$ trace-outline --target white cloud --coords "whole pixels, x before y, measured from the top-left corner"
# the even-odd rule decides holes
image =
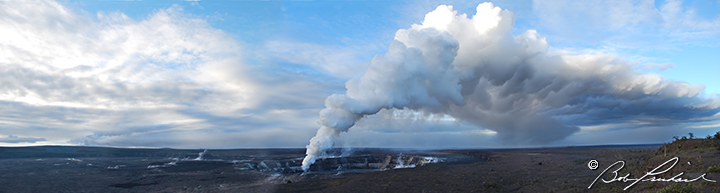
[[[3,52],[7,54],[2,63],[4,88],[0,100],[24,102],[36,105],[46,105],[114,109],[122,109],[138,107],[149,108],[172,108],[202,95],[198,90],[215,85],[199,81],[209,79],[233,84],[243,84],[241,89],[232,89],[233,92],[247,94],[253,89],[245,80],[229,79],[212,72],[234,72],[233,76],[243,77],[242,72],[236,69],[242,67],[241,59],[237,58],[239,47],[221,31],[211,28],[202,20],[183,17],[181,8],[175,7],[159,11],[146,20],[136,22],[119,13],[105,14],[99,12],[97,20],[76,15],[66,8],[54,2],[39,2],[29,3],[7,2],[3,6],[2,33],[8,35],[0,40]]]
[[[0,3],[0,96],[0,134],[28,136],[24,139],[46,138],[35,144],[59,144],[74,143],[91,145],[192,147],[180,142],[187,141],[214,147],[229,146],[260,147],[256,140],[242,140],[244,135],[263,134],[270,144],[270,134],[280,131],[278,138],[298,135],[299,129],[316,127],[309,115],[316,114],[328,87],[323,83],[279,77],[277,81],[267,81],[274,71],[245,63],[245,51],[234,39],[220,30],[213,28],[204,20],[187,15],[177,6],[161,9],[138,22],[121,13],[80,14],[54,1],[36,1],[30,2],[6,1]],[[305,139],[287,140],[279,146],[301,145]],[[221,135],[234,136],[238,139],[232,142],[228,136],[218,140],[211,139]],[[0,144],[10,142],[4,139]],[[197,139],[187,139],[195,135]]]

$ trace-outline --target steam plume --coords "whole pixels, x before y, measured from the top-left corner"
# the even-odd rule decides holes
[[[640,119],[648,117],[664,120],[676,120],[696,116],[710,116],[717,112],[718,103],[695,97],[705,86],[666,80],[657,75],[639,73],[631,69],[631,65],[607,55],[548,55],[548,43],[532,29],[515,37],[509,33],[514,25],[514,16],[512,12],[495,7],[492,3],[484,3],[477,6],[477,14],[469,18],[464,14],[458,15],[450,6],[442,5],[426,15],[422,25],[414,25],[410,28],[398,30],[385,55],[375,56],[362,77],[346,82],[347,94],[333,94],[325,100],[325,108],[319,113],[321,127],[310,141],[302,167],[306,171],[325,151],[333,146],[334,139],[339,133],[349,130],[362,116],[375,114],[382,109],[407,109],[447,115],[497,132],[498,139],[507,144],[543,144],[562,139],[578,131],[581,124],[590,125],[602,120]]]

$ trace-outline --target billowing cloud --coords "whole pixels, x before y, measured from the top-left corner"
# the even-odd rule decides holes
[[[504,145],[531,145],[548,144],[565,138],[581,130],[580,126],[599,125],[609,123],[632,123],[633,127],[641,127],[645,125],[672,124],[712,116],[720,111],[718,100],[701,98],[697,96],[705,86],[669,80],[655,74],[643,74],[637,71],[629,63],[610,55],[568,55],[548,52],[548,42],[533,29],[515,36],[510,33],[515,21],[513,13],[495,6],[491,3],[483,3],[477,6],[477,14],[469,17],[465,14],[458,15],[452,6],[443,5],[426,15],[421,25],[414,25],[410,28],[398,30],[386,54],[374,57],[361,78],[349,80],[346,84],[347,93],[330,95],[325,101],[326,108],[320,111],[320,128],[307,147],[307,156],[303,162],[304,170],[334,144],[334,137],[349,130],[359,121],[386,109],[398,109],[440,116],[475,125],[478,131],[488,130]]]

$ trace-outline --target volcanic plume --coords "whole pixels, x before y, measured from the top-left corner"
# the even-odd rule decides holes
[[[328,149],[332,147],[336,136],[352,127],[360,118],[377,113],[382,109],[404,109],[451,116],[458,121],[464,121],[497,132],[497,138],[505,144],[545,144],[562,139],[580,130],[578,125],[598,125],[603,121],[644,120],[648,119],[666,121],[686,120],[694,117],[711,116],[719,111],[717,99],[705,99],[697,96],[704,86],[669,80],[654,74],[643,74],[633,69],[631,65],[610,55],[565,55],[548,53],[548,42],[533,29],[516,36],[511,34],[515,19],[513,13],[495,6],[491,3],[483,3],[477,6],[477,13],[470,18],[465,14],[458,15],[452,6],[442,5],[426,15],[421,25],[414,25],[410,28],[398,30],[385,55],[375,55],[362,77],[346,82],[346,94],[333,94],[325,100],[325,108],[319,113],[321,127],[310,141],[302,168],[306,170]]]

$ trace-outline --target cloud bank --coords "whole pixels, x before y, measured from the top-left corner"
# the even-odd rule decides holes
[[[307,147],[307,155],[302,164],[305,170],[329,148],[333,147],[335,137],[353,127],[357,121],[386,109],[398,109],[446,116],[495,132],[498,139],[506,145],[533,145],[544,144],[563,139],[579,131],[581,126],[596,125],[612,122],[637,122],[633,125],[652,124],[671,124],[716,115],[720,103],[715,99],[707,99],[696,96],[704,89],[704,85],[693,85],[683,82],[667,80],[658,75],[638,73],[629,63],[609,55],[568,55],[548,53],[548,42],[533,29],[516,36],[510,34],[515,21],[513,13],[495,6],[491,3],[483,3],[477,6],[477,13],[469,17],[465,14],[458,15],[451,6],[443,5],[425,15],[424,21],[409,28],[398,30],[385,55],[376,55],[361,77],[347,81],[345,94],[333,94],[325,100],[325,109],[320,111],[320,128]]]
[[[178,6],[160,9],[140,20],[134,20],[121,13],[86,13],[81,10],[74,10],[54,1],[0,1],[0,94],[0,134],[45,138],[47,144],[69,144],[118,146],[173,147],[195,148],[200,147],[286,147],[299,146],[303,140],[276,142],[287,137],[273,136],[282,133],[291,136],[311,136],[301,129],[316,127],[311,120],[327,91],[328,84],[310,79],[305,75],[282,69],[265,69],[277,64],[256,65],[247,63],[247,51],[230,35],[209,25],[207,21],[186,13]]]

